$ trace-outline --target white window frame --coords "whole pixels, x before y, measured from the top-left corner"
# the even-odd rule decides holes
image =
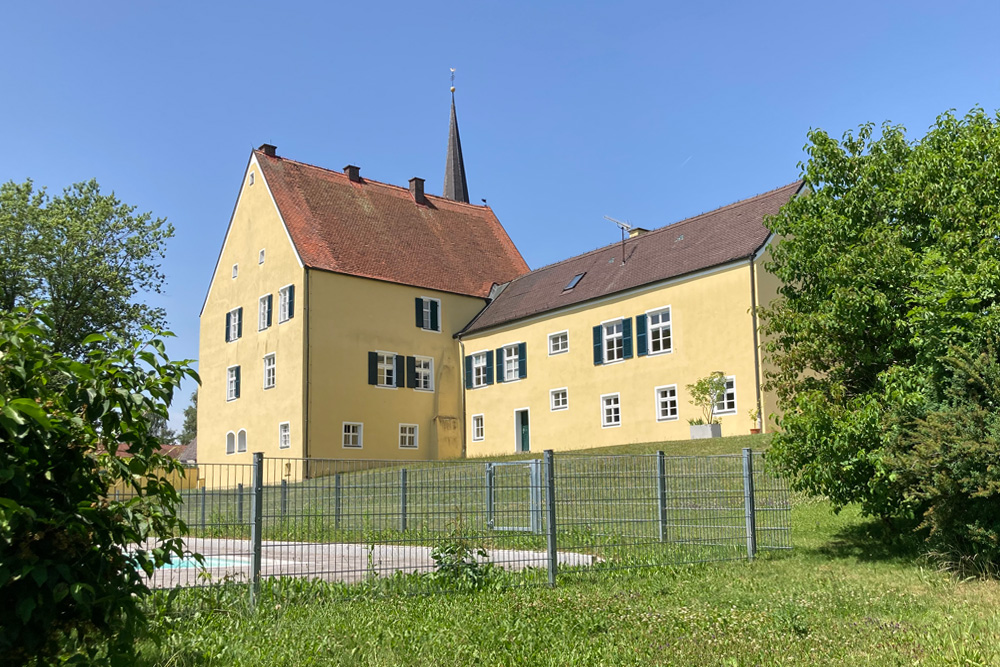
[[[480,351],[470,355],[472,359],[472,388],[486,387],[489,383],[489,379],[487,376],[487,351]],[[482,370],[482,382],[477,382],[477,370]]]
[[[550,390],[550,411],[561,411],[568,410],[568,387],[559,388]],[[561,392],[564,394],[565,402],[562,406],[556,406],[556,394]]]
[[[663,307],[650,310],[647,310],[645,314],[647,323],[646,346],[647,355],[651,356],[672,353],[673,349],[673,323],[672,306],[668,305]],[[658,324],[657,327],[661,332],[664,328],[669,332],[670,344],[668,348],[656,351],[653,350],[653,326],[650,321],[651,316],[661,314],[666,313],[668,317],[668,321],[666,325]]]
[[[232,266],[232,279],[234,279],[235,280],[238,276],[238,263],[234,263]]]
[[[520,346],[523,341],[519,341],[502,346],[504,361],[504,367],[503,371],[504,383],[509,383],[516,382],[520,379],[519,375],[520,371],[520,361],[519,352]],[[512,373],[508,370],[510,365],[513,360]]]
[[[248,449],[247,438],[247,433],[246,429],[240,429],[237,433],[236,443],[237,441],[236,452],[239,453],[246,453]]]
[[[263,357],[263,390],[274,388],[276,384],[276,353],[271,352]],[[269,358],[270,360],[270,372],[271,370],[270,385],[268,382]]]
[[[420,330],[439,333],[442,331],[442,304],[440,299],[426,296],[421,296],[423,317],[422,317],[424,324]],[[431,319],[430,306],[431,301],[437,302],[438,306],[438,327],[435,329],[430,326]]]
[[[548,356],[551,356],[568,353],[569,349],[569,343],[568,330],[564,330],[562,331],[555,332],[548,334]],[[565,347],[566,348],[554,351],[553,348],[553,341],[558,336],[565,336]]]
[[[620,427],[622,422],[621,415],[621,404],[620,393],[615,393],[605,394],[600,396],[601,414],[601,420],[602,428],[613,428]],[[615,399],[615,404],[617,407],[617,422],[609,422],[606,410],[608,406],[607,401],[610,399]]]
[[[279,297],[278,320],[279,324],[289,321],[292,318],[288,316],[288,298],[289,288],[294,286],[290,284],[279,288],[278,293]]]
[[[415,424],[409,424],[399,423],[399,449],[412,450],[419,449],[419,425]],[[404,434],[404,428],[408,429],[412,428],[413,445],[403,445],[404,437],[408,438],[411,434]]]
[[[418,386],[413,389],[418,391],[433,392],[435,388],[434,385],[434,359],[431,357],[415,356],[415,374]],[[421,362],[428,362],[428,367],[426,371],[428,382],[428,387],[420,387],[421,381]]]
[[[236,433],[233,431],[228,431],[226,435],[226,456],[233,455],[236,453]]]
[[[248,179],[248,184],[249,186],[253,186],[255,181],[255,172],[250,171]]]
[[[737,396],[735,386],[735,376],[731,375],[726,377],[727,387],[723,394],[722,399],[716,403],[716,408],[714,412],[715,416],[724,415],[731,415],[737,413]],[[733,407],[729,409],[720,410],[718,405],[727,403],[727,397],[731,394],[732,396],[732,403]]]
[[[258,264],[262,266],[265,262],[265,258],[266,254],[264,248],[259,249],[258,260]]]
[[[601,323],[602,331],[602,354],[603,364],[609,364],[624,361],[624,318],[616,318]],[[620,358],[610,359],[608,354],[609,350],[608,343],[617,339],[619,343]],[[608,327],[617,325],[620,330],[616,333],[608,334]]]
[[[395,361],[397,354],[393,352],[380,350],[376,350],[376,367],[377,371],[376,376],[376,386],[382,388],[397,389],[396,366]],[[388,363],[384,362],[382,358],[388,358]],[[392,383],[388,382],[391,373]]]
[[[234,342],[240,338],[239,334],[242,321],[241,309],[238,307],[229,311],[229,342]]]
[[[265,294],[258,298],[258,332],[266,330],[269,326],[267,323],[266,315],[267,311],[266,306],[266,300],[271,294]]]
[[[654,390],[654,402],[656,421],[660,422],[675,421],[679,420],[679,402],[677,388],[676,384],[658,386]],[[661,401],[665,400],[661,396],[661,391],[671,389],[674,391],[673,400],[674,404],[673,409],[673,416],[662,417],[662,406]]]
[[[289,449],[291,445],[290,426],[290,422],[279,422],[278,447],[280,449]]]
[[[484,414],[481,413],[472,415],[471,428],[472,441],[477,442],[481,442],[485,440],[485,423]],[[479,434],[477,438],[477,419],[479,423]]]
[[[227,402],[238,400],[236,393],[236,375],[233,371],[240,368],[240,365],[235,365],[227,367],[226,398]]]
[[[357,422],[342,422],[342,449],[363,449],[363,423]],[[357,426],[356,434],[352,433],[351,436],[357,435],[357,444],[347,444],[348,433],[346,428]]]

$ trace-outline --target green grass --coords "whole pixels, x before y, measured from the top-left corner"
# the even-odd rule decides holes
[[[877,538],[878,530],[850,508],[835,516],[826,502],[798,499],[793,510],[794,552],[766,555],[752,563],[741,562],[563,576],[557,588],[540,587],[432,596],[363,596],[347,599],[329,587],[301,582],[271,592],[253,614],[246,609],[246,588],[184,591],[156,624],[160,643],[144,642],[142,666],[226,665],[470,665],[878,665],[1000,665],[1000,586],[994,581],[960,581],[920,564],[919,545],[905,541],[885,543]]]

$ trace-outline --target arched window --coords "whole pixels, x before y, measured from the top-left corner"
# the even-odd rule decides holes
[[[228,432],[226,436],[226,455],[235,453],[236,435],[232,432]]]
[[[238,443],[237,452],[247,452],[247,434],[246,430],[241,429],[238,434]]]

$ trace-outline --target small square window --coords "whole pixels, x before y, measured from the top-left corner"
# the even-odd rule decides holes
[[[484,441],[484,415],[480,414],[472,415],[472,441]]]
[[[266,390],[274,387],[276,383],[276,366],[275,353],[267,354],[263,359],[263,388]]]
[[[716,404],[714,413],[718,415],[723,414],[733,414],[737,411],[736,403],[735,376],[727,376],[725,389]]]
[[[260,249],[259,251],[258,264],[260,265],[264,264],[265,260],[265,249]]]
[[[404,449],[418,449],[418,426],[409,424],[399,424],[399,448]]]
[[[670,385],[656,388],[655,392],[656,398],[656,409],[657,421],[670,421],[678,419],[678,406],[676,385]]]
[[[601,397],[602,403],[602,427],[616,427],[621,425],[620,400],[619,394],[615,394],[605,395]]]
[[[568,331],[561,332],[550,334],[548,338],[549,344],[549,356],[568,352],[569,347],[568,340]]]
[[[342,444],[344,448],[362,448],[363,444],[363,423],[358,423],[343,422],[343,437]]]
[[[238,275],[238,264],[233,264],[232,269],[232,279],[236,279]]]
[[[568,409],[568,391],[565,387],[560,389],[553,389],[550,393],[550,410],[553,411],[564,410]]]
[[[284,422],[279,424],[279,449],[290,449],[290,422]]]

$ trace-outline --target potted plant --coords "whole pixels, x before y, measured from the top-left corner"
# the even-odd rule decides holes
[[[750,432],[752,434],[758,434],[761,432],[761,428],[760,413],[759,408],[755,407],[749,411],[748,415],[753,423],[753,427],[751,427]]]
[[[715,417],[715,410],[726,389],[726,374],[720,371],[716,371],[686,387],[691,397],[690,403],[702,409],[703,418],[689,420],[691,439],[697,439],[721,437],[721,424]]]

